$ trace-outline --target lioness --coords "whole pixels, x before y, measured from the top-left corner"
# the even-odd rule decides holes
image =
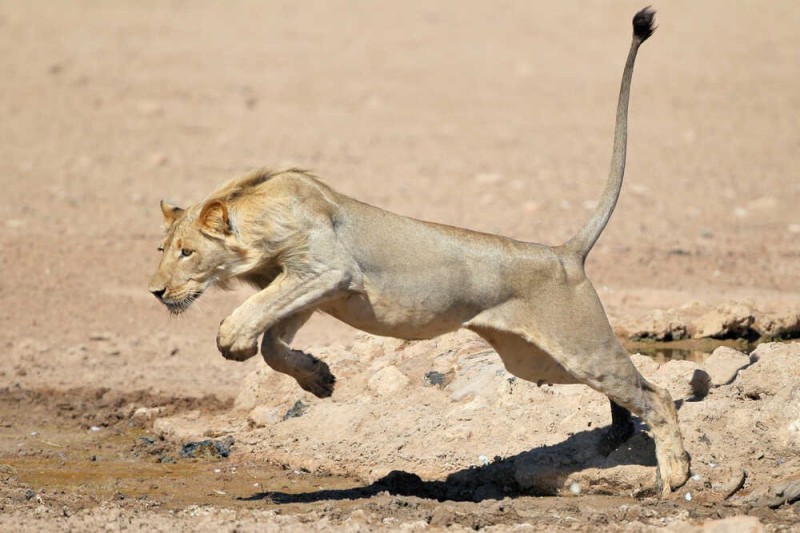
[[[148,288],[174,314],[182,312],[210,286],[240,279],[260,289],[220,323],[216,345],[225,358],[242,361],[257,354],[259,334],[263,358],[271,368],[294,377],[302,388],[322,398],[332,395],[335,379],[326,363],[289,345],[295,333],[315,311],[322,311],[368,333],[407,339],[428,339],[462,327],[473,331],[492,344],[510,373],[533,382],[582,383],[606,394],[612,402],[612,424],[608,440],[613,447],[632,434],[631,411],[641,417],[653,430],[658,464],[656,489],[664,495],[683,484],[689,475],[689,459],[683,447],[674,406],[669,394],[645,380],[635,368],[611,328],[597,294],[584,272],[584,261],[611,216],[621,188],[625,165],[628,103],[633,69],[638,47],[653,33],[654,12],[647,7],[633,18],[633,39],[621,81],[610,175],[595,214],[568,243],[553,247],[402,217],[339,194],[307,172],[294,169],[276,172],[260,170],[228,183],[188,210],[161,203],[166,229],[160,264]]]

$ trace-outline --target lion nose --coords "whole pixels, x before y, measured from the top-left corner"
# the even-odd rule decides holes
[[[166,289],[150,289],[150,291],[158,300],[162,300]]]

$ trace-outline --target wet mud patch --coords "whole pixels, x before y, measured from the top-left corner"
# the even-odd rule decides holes
[[[166,439],[152,431],[150,415],[155,411],[162,415],[171,415],[199,411],[205,416],[229,411],[231,403],[209,396],[197,398],[166,397],[145,392],[117,394],[105,389],[76,389],[62,392],[46,390],[34,391],[10,388],[0,389],[0,477],[3,483],[0,495],[15,503],[33,503],[57,500],[65,509],[73,511],[107,502],[123,503],[138,508],[182,509],[189,505],[246,506],[247,497],[267,487],[288,491],[308,491],[326,488],[341,488],[355,483],[348,479],[313,475],[303,470],[289,471],[269,463],[233,457],[236,444],[232,437],[211,438],[185,442]]]

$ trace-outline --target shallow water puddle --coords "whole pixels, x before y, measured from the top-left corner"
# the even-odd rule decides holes
[[[294,494],[324,490],[348,489],[359,485],[358,481],[341,477],[315,475],[301,470],[288,470],[253,458],[237,456],[235,452],[229,458],[211,453],[215,448],[202,441],[189,449],[200,450],[193,458],[186,458],[186,444],[161,440],[144,429],[132,427],[124,417],[111,427],[85,426],[86,413],[96,413],[99,408],[93,404],[94,394],[66,394],[59,400],[56,394],[41,399],[25,398],[34,401],[23,407],[19,401],[20,395],[0,389],[0,479],[26,491],[26,497],[46,499],[51,495],[59,493],[75,494],[78,506],[113,500],[135,502],[144,506],[178,509],[193,505],[214,505],[218,507],[252,506],[254,500],[263,500],[263,504],[271,504],[270,493]],[[62,413],[53,408],[54,403],[63,406]]]
[[[638,353],[655,359],[659,364],[672,360],[686,360],[699,363],[703,363],[717,347],[724,346],[729,347],[748,354],[759,344],[740,339],[731,340],[709,339],[688,339],[684,340],[665,342],[623,340],[623,344],[630,353]]]

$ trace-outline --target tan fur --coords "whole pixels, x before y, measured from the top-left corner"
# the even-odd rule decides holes
[[[339,194],[303,170],[258,171],[227,184],[200,203],[184,211],[162,203],[167,230],[163,245],[164,255],[149,287],[173,313],[181,312],[209,286],[242,278],[260,289],[220,323],[217,344],[225,358],[242,361],[256,354],[260,335],[263,359],[274,369],[293,376],[303,388],[323,398],[333,393],[334,379],[327,365],[309,354],[290,348],[292,337],[314,311],[325,312],[365,332],[407,339],[427,339],[462,327],[474,331],[494,346],[510,373],[533,382],[587,384],[638,415],[651,427],[656,444],[659,481],[665,494],[688,479],[688,457],[683,448],[674,405],[667,392],[652,385],[638,373],[610,327],[600,300],[584,271],[584,259],[610,217],[620,189],[624,170],[627,106],[633,63],[638,47],[645,38],[635,34],[621,88],[611,174],[597,212],[576,237],[563,246],[551,247],[402,217]],[[652,13],[646,21],[652,33]]]

